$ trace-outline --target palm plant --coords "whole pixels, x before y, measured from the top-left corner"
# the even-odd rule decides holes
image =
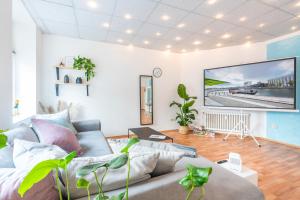
[[[170,107],[175,106],[177,106],[179,110],[179,112],[177,112],[176,120],[178,124],[182,127],[186,127],[193,122],[194,119],[195,121],[195,115],[199,113],[198,112],[196,109],[191,109],[191,108],[194,104],[197,97],[193,96],[189,96],[186,91],[186,88],[184,84],[179,84],[177,90],[178,96],[184,100],[182,101],[184,102],[180,103],[173,101],[170,105]]]

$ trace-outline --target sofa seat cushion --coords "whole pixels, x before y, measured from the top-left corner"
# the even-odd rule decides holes
[[[81,150],[81,157],[93,157],[106,155],[111,154],[113,153],[106,139],[101,131],[90,131],[86,132],[79,132],[76,136],[82,149]]]

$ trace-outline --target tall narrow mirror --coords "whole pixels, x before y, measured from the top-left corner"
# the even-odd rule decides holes
[[[140,75],[140,124],[143,125],[148,125],[153,124],[153,80],[152,76],[142,75]]]

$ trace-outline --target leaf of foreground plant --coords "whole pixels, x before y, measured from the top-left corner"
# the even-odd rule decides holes
[[[137,138],[130,138],[127,144],[121,151],[123,153],[128,153],[130,147],[139,142],[140,140]]]
[[[61,161],[59,166],[60,168],[64,168],[65,169],[69,163],[73,160],[73,158],[77,156],[77,152],[75,151],[73,151],[71,152],[62,159],[59,160]]]
[[[125,154],[123,154],[113,159],[109,162],[109,168],[112,169],[117,169],[125,165],[126,165],[126,164],[128,160],[128,156]]]
[[[6,146],[8,145],[6,144],[7,142],[7,136],[3,134],[0,134],[0,149],[5,147]]]
[[[212,173],[212,169],[211,167],[203,168],[197,167],[192,165],[188,165],[188,173],[190,178],[193,183],[194,187],[200,187],[204,185],[204,184],[208,182],[208,178],[211,173]]]
[[[90,184],[90,182],[83,178],[81,178],[77,180],[77,185],[76,183],[77,187],[78,188],[85,188],[83,189],[89,188]]]
[[[192,182],[189,176],[187,174],[186,176],[182,178],[179,182],[179,184],[183,186],[186,191],[187,189],[187,191],[191,189],[192,187]]]
[[[112,200],[123,200],[124,196],[125,196],[125,192],[120,193],[118,196],[113,196],[109,199]]]
[[[99,194],[93,199],[96,200],[109,200],[109,197],[108,196],[104,196],[104,197]]]
[[[95,171],[100,168],[105,166],[109,164],[107,163],[95,163],[93,164],[87,165],[82,167],[77,170],[76,175],[78,177],[82,177],[87,175]]]
[[[55,168],[57,168],[60,162],[60,160],[46,160],[37,164],[26,176],[20,185],[18,191],[18,192],[22,198],[26,192],[36,183],[37,183],[43,179]]]

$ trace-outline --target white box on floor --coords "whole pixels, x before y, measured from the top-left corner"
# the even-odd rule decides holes
[[[243,165],[242,170],[241,172],[231,169],[230,164],[227,162],[223,163],[218,165],[224,168],[241,177],[244,178],[252,183],[257,186],[258,182],[258,173],[255,171],[244,166]]]

